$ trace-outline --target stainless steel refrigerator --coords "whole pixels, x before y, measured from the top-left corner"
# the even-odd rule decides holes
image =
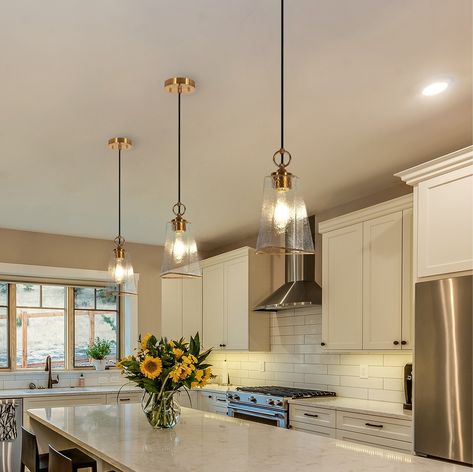
[[[414,417],[414,449],[418,454],[471,464],[472,460],[472,395],[472,363],[473,276],[461,276],[416,284],[415,301]]]

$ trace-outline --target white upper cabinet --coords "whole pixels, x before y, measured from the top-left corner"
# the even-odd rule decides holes
[[[386,349],[401,348],[401,316],[402,294],[402,210],[392,214],[370,220],[363,223],[363,349]]]
[[[414,247],[417,261],[415,274],[418,278],[442,275],[464,271],[471,271],[473,267],[473,146],[466,148],[412,168],[397,174],[402,180],[414,187],[415,232],[416,236]]]
[[[412,349],[411,341],[412,307],[412,196],[406,196],[327,221],[320,223],[319,232],[323,234],[322,251],[323,304],[322,309],[322,341],[327,350],[389,350]]]
[[[341,350],[362,349],[362,284],[363,262],[362,258],[363,238],[362,222],[323,234],[322,251],[322,279],[322,319],[323,339],[328,348]]]
[[[266,351],[270,351],[269,312],[257,312],[253,310],[257,303],[270,294],[272,289],[271,276],[271,260],[269,256],[263,255],[256,255],[254,250],[248,247],[239,249],[210,258],[202,262],[203,272],[203,343],[206,348],[212,347],[216,349]]]
[[[183,337],[187,339],[198,332],[202,337],[202,279],[197,278],[193,279],[161,279],[162,294],[161,315],[161,335],[168,338],[177,339]]]

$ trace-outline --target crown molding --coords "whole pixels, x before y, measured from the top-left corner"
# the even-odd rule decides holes
[[[464,148],[440,157],[410,168],[395,174],[394,175],[402,180],[409,185],[415,186],[420,182],[452,171],[473,164],[473,146],[469,146]]]

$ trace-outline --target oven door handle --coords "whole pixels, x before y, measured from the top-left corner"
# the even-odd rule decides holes
[[[245,415],[257,417],[261,417],[269,419],[280,418],[278,419],[283,419],[285,418],[284,414],[277,412],[273,413],[273,414],[265,412],[265,411],[253,409],[242,409],[233,407],[229,407],[228,410],[230,412],[236,412]]]

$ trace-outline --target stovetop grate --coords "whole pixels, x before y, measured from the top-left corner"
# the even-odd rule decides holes
[[[271,386],[261,386],[257,387],[237,387],[238,391],[267,395],[284,397],[299,398],[311,398],[315,397],[336,396],[336,393],[334,392],[319,390],[315,390],[296,388],[289,387]]]

